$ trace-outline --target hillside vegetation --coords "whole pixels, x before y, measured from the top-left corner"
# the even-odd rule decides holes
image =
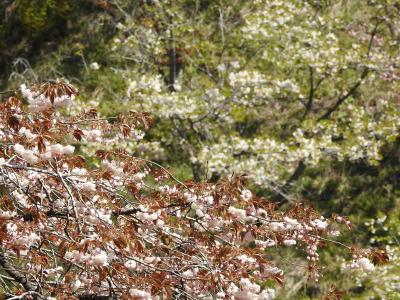
[[[286,209],[299,201],[309,204],[327,218],[335,214],[348,216],[355,228],[349,233],[343,233],[338,239],[365,248],[376,247],[388,251],[391,262],[366,274],[345,271],[337,249],[328,246],[319,255],[326,268],[325,275],[318,283],[308,282],[304,269],[295,267],[307,260],[302,251],[286,250],[291,264],[282,259],[278,252],[268,254],[286,273],[286,282],[277,292],[279,299],[321,299],[333,290],[328,299],[400,299],[400,17],[400,2],[396,0],[178,0],[90,0],[8,0],[0,2],[0,95],[3,101],[23,84],[29,86],[62,78],[79,88],[76,103],[63,111],[67,115],[81,112],[94,106],[101,117],[113,117],[126,112],[150,112],[155,120],[145,135],[138,131],[133,139],[119,140],[118,147],[168,168],[179,180],[198,182],[206,180],[216,184],[236,176],[242,176],[253,193],[274,202],[279,209]],[[96,166],[95,151],[100,145],[115,151],[116,145],[102,145],[102,141],[93,136],[90,143],[79,145],[79,153]]]

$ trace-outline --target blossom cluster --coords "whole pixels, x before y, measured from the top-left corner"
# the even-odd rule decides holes
[[[342,115],[334,116],[332,120],[309,127],[299,128],[294,132],[291,138],[287,138],[286,142],[282,142],[276,139],[258,137],[251,139],[239,137],[221,137],[218,143],[203,147],[196,160],[207,166],[210,172],[220,174],[245,173],[249,175],[256,184],[263,185],[269,182],[277,183],[284,182],[293,172],[300,162],[313,166],[317,165],[320,161],[330,158],[341,161],[346,160],[355,161],[363,159],[375,164],[381,159],[380,148],[387,143],[396,139],[399,134],[400,116],[395,106],[390,109],[391,113],[383,114],[375,118],[366,110],[347,103],[343,108]],[[349,118],[353,122],[348,124]],[[383,101],[386,107],[388,102]]]
[[[56,107],[65,106],[71,105],[74,101],[75,95],[74,91],[66,90],[66,93],[60,94],[59,90],[53,90],[54,94],[50,95],[46,93],[41,93],[40,91],[33,89],[35,90],[28,89],[24,83],[21,87],[21,91],[22,95],[26,98],[29,104],[29,109],[33,112],[38,112],[46,110],[52,107]],[[62,85],[59,85],[62,89],[69,86],[61,81],[56,83],[62,83]],[[51,101],[48,101],[49,96]]]

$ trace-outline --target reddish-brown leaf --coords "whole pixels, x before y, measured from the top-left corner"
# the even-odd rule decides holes
[[[74,138],[79,141],[81,141],[83,136],[84,136],[84,135],[83,131],[79,129],[75,129],[73,133]]]
[[[46,147],[42,136],[39,136],[38,138],[38,142],[37,146],[40,153],[42,153],[46,151]]]
[[[371,256],[374,265],[383,265],[388,263],[389,261],[389,257],[386,251],[382,249],[376,249],[372,251]]]

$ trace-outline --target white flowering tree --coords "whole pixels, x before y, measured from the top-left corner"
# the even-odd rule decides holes
[[[1,144],[0,171],[1,188],[0,211],[0,286],[6,299],[208,299],[267,300],[275,298],[274,282],[283,283],[283,271],[267,258],[268,248],[299,247],[309,262],[304,271],[314,280],[318,281],[320,274],[319,249],[329,242],[336,243],[350,251],[353,261],[349,267],[373,270],[376,257],[385,258],[383,252],[353,248],[333,240],[341,227],[350,225],[348,219],[337,216],[328,219],[321,216],[311,208],[298,204],[283,212],[275,211],[275,205],[252,194],[244,185],[244,179],[240,177],[212,184],[179,181],[167,170],[156,163],[133,155],[124,149],[107,150],[107,145],[118,144],[125,139],[140,144],[141,132],[153,123],[148,113],[130,112],[111,119],[100,118],[94,108],[77,115],[66,116],[55,110],[74,101],[76,89],[64,81],[57,81],[29,87],[22,86],[21,91],[0,104],[0,140]],[[98,142],[105,148],[98,147],[94,158],[89,162],[78,153],[81,145]],[[18,94],[29,104],[27,109]]]
[[[338,1],[330,4],[326,1],[275,0],[231,1],[183,1],[143,1],[142,5],[131,6],[129,1],[116,2],[122,17],[116,27],[118,32],[111,44],[110,60],[114,74],[121,77],[126,85],[126,95],[119,94],[121,107],[140,110],[152,111],[158,122],[151,134],[154,139],[138,148],[133,143],[130,149],[158,160],[170,159],[173,155],[190,165],[195,179],[233,174],[246,174],[258,185],[279,191],[281,199],[289,198],[290,187],[306,168],[327,160],[352,161],[364,160],[376,165],[381,158],[380,148],[398,138],[399,130],[398,86],[399,32],[398,5],[389,1]],[[97,74],[106,69],[95,61],[90,72]]]

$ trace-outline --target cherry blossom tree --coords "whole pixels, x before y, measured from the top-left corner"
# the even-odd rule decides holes
[[[309,261],[304,271],[309,273],[310,279],[318,281],[321,274],[318,250],[330,242],[349,250],[353,260],[348,267],[374,270],[374,263],[385,262],[385,254],[378,251],[357,249],[333,240],[344,226],[351,227],[348,219],[338,216],[325,218],[306,205],[296,204],[284,212],[277,210],[275,205],[263,198],[259,198],[245,187],[245,177],[237,177],[215,183],[181,181],[159,164],[133,155],[117,145],[125,140],[140,144],[144,132],[152,123],[151,114],[133,111],[108,119],[99,117],[94,108],[69,117],[63,114],[63,107],[72,103],[77,93],[76,89],[66,81],[59,80],[29,87],[25,86],[0,105],[0,136],[1,146],[0,171],[1,189],[0,214],[0,285],[7,299],[212,299],[268,300],[275,298],[274,283],[283,284],[284,272],[268,258],[268,248],[297,247]],[[95,142],[98,148],[95,157],[88,159],[80,155],[80,146]]]

